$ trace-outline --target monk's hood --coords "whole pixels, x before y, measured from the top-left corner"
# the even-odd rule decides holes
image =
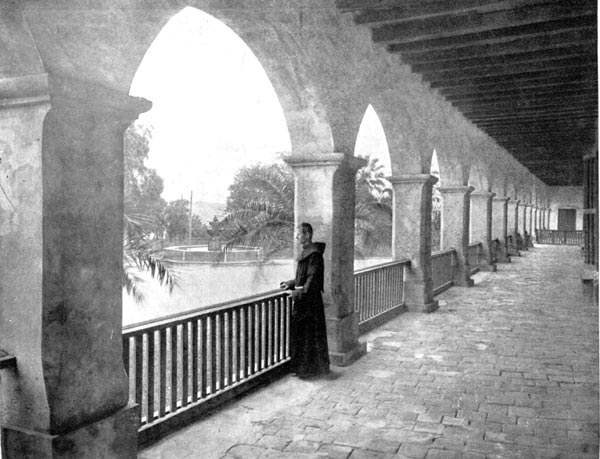
[[[325,250],[326,244],[322,242],[314,242],[309,245],[303,249],[297,260],[299,261],[303,260],[307,258],[311,255],[316,252],[323,254]]]

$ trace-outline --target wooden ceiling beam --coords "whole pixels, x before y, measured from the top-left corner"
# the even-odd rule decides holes
[[[447,97],[448,101],[457,107],[467,106],[471,104],[476,105],[486,105],[503,104],[516,101],[523,106],[531,104],[547,102],[556,100],[560,98],[573,99],[578,98],[586,100],[597,99],[598,92],[596,88],[589,88],[587,89],[577,89],[557,91],[554,93],[550,91],[531,93],[523,93],[515,92],[515,93],[492,95],[489,97],[476,97],[466,98],[468,97],[457,98]]]
[[[547,138],[543,136],[539,136],[535,138],[527,138],[515,140],[507,140],[493,139],[500,145],[508,149],[515,150],[521,148],[524,150],[530,149],[541,148],[549,149],[562,148],[572,145],[573,141],[567,136]]]
[[[533,110],[529,111],[522,111],[514,113],[508,112],[499,112],[495,113],[491,112],[480,112],[465,114],[466,117],[473,122],[479,123],[489,121],[494,122],[506,120],[518,120],[524,122],[534,122],[539,120],[554,119],[571,116],[576,117],[582,116],[590,114],[590,117],[597,116],[597,110],[593,113],[585,109],[580,109],[567,110],[563,110],[559,112],[552,112],[551,110],[543,111],[537,111]]]
[[[423,1],[417,2],[398,2],[394,5],[362,8],[357,10],[354,19],[357,24],[367,24],[371,25],[430,19],[453,16],[462,16],[466,14],[479,14],[506,11],[517,6],[522,7],[529,5],[548,3],[548,0],[514,0],[510,1],[488,0],[435,0],[427,2]]]
[[[591,26],[580,30],[561,31],[539,36],[520,37],[512,38],[504,42],[500,42],[465,44],[464,46],[447,49],[430,51],[424,50],[411,52],[407,51],[402,53],[402,61],[411,64],[466,59],[480,57],[497,57],[509,54],[528,52],[541,52],[545,50],[576,46],[595,46],[597,39],[595,27]]]
[[[526,64],[520,63],[506,63],[459,69],[424,72],[416,72],[421,74],[426,81],[440,81],[455,80],[463,78],[493,77],[497,76],[521,74],[525,70],[530,73],[533,72],[544,72],[550,76],[556,70],[564,68],[586,66],[594,68],[596,65],[596,59],[589,56],[579,56],[575,57],[567,57],[556,59],[531,62]]]
[[[517,117],[513,116],[498,118],[470,118],[470,121],[483,129],[487,127],[499,128],[501,126],[506,127],[510,127],[517,129],[523,124],[527,123],[534,124],[538,123],[566,121],[568,122],[583,121],[591,122],[597,120],[597,115],[586,113],[581,114],[563,114],[559,116],[550,117],[530,116],[525,116]]]
[[[514,99],[507,101],[488,103],[474,101],[459,103],[453,103],[466,117],[473,113],[486,111],[489,112],[502,112],[506,111],[515,113],[519,113],[524,110],[560,110],[564,108],[596,108],[597,102],[584,97],[556,97],[543,100],[534,100]]]
[[[550,33],[554,33],[572,31],[578,31],[585,28],[596,27],[597,23],[595,15],[554,20],[538,24],[523,26],[508,27],[503,29],[455,36],[414,41],[399,43],[392,41],[387,41],[387,50],[392,53],[397,52],[403,53],[404,52],[430,51],[446,49],[454,49],[465,46],[501,43],[519,38],[529,38],[545,36]]]
[[[554,135],[558,136],[567,133],[572,134],[578,137],[585,136],[594,137],[596,134],[596,130],[583,127],[558,124],[553,124],[551,125],[545,125],[542,127],[538,125],[528,125],[522,126],[517,130],[512,129],[508,130],[502,127],[495,128],[491,127],[486,130],[486,133],[492,137],[501,139],[506,138],[510,139],[512,138],[534,136],[541,134],[548,135]]]
[[[523,69],[518,73],[502,75],[501,83],[513,82],[516,84],[533,79],[546,78],[556,78],[560,76],[565,76],[565,82],[572,74],[588,74],[597,73],[597,67],[586,64],[556,69],[551,73],[547,71],[530,71],[527,69]],[[469,77],[462,75],[456,75],[454,79],[427,80],[432,88],[441,88],[460,87],[468,85],[489,84],[498,83],[499,80],[497,76],[489,76]]]
[[[592,90],[597,89],[598,84],[596,75],[592,73],[575,75],[571,78],[566,78],[561,76],[535,79],[522,81],[517,85],[513,82],[497,82],[484,85],[477,85],[446,88],[441,88],[437,91],[449,100],[469,99],[488,98],[508,95],[531,94],[541,94],[549,92],[580,90]]]
[[[477,9],[490,5],[499,4],[504,7],[507,1],[495,0],[430,0],[426,2],[419,0],[336,0],[336,6],[340,11],[346,12],[372,10],[385,10],[397,8],[404,11],[410,17],[420,16],[419,17],[442,14],[447,14],[450,12],[464,12],[474,8]]]
[[[521,6],[501,11],[487,12],[472,11],[461,13],[452,13],[447,15],[432,17],[427,19],[405,20],[401,22],[373,27],[372,34],[374,42],[400,43],[481,33],[508,34],[515,35],[511,29],[530,26],[538,27],[540,24],[552,22],[563,19],[572,19],[594,15],[594,2],[590,0],[580,0],[579,2],[540,4]]]
[[[498,61],[502,62],[502,66],[522,66],[541,63],[545,65],[552,65],[553,61],[564,59],[582,59],[586,62],[592,62],[596,61],[596,47],[593,42],[591,46],[584,46],[580,45],[565,47],[549,48],[545,50],[520,52],[498,56],[480,57],[432,62],[411,65],[413,72],[420,73],[427,73],[454,70],[459,69],[466,72],[469,69],[475,68],[479,69],[484,68],[492,68],[498,65]]]

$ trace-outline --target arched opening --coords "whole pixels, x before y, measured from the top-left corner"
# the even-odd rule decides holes
[[[436,151],[434,148],[432,155],[430,174],[439,180],[433,185],[432,194],[432,223],[431,228],[432,234],[431,241],[432,251],[441,251],[441,232],[442,196],[439,190],[441,181],[439,164]]]
[[[133,285],[145,298],[144,303],[124,291],[124,325],[272,290],[277,279],[290,277],[291,262],[278,270],[265,270],[262,261],[276,238],[283,239],[290,247],[293,242],[293,177],[279,157],[292,149],[283,109],[265,71],[252,51],[236,33],[223,23],[198,9],[186,7],[166,24],[147,51],[132,82],[130,94],[150,100],[154,106],[129,127],[125,137],[125,189],[126,213],[141,230],[136,240],[174,275],[177,286],[170,292],[130,263]],[[251,206],[266,198],[268,185],[269,198],[278,201],[276,206]],[[235,233],[231,215],[236,211],[247,220],[236,220]],[[243,266],[231,263],[233,259],[249,262]],[[267,211],[276,207],[280,210],[275,216]]]
[[[356,177],[355,241],[355,267],[360,268],[391,260],[392,227],[392,194],[391,185],[387,178],[391,176],[391,163],[388,145],[383,127],[380,120],[373,107],[369,105],[366,110],[358,132],[355,147],[354,155],[368,160],[368,165],[358,171]]]

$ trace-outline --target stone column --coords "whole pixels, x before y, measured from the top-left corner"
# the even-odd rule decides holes
[[[520,227],[518,232],[520,233],[522,240],[521,238],[522,243],[521,248],[524,250],[528,250],[528,247],[526,235],[528,224],[529,204],[523,202],[520,206]]]
[[[23,143],[16,142],[10,190],[15,211],[8,228],[9,238],[1,246],[4,269],[1,298],[3,314],[0,323],[1,347],[16,356],[18,369],[13,373],[3,373],[2,384],[5,418],[3,429],[5,453],[7,459],[94,457],[135,458],[137,454],[138,407],[128,405],[128,380],[124,370],[122,347],[123,155],[123,135],[126,128],[150,103],[85,82],[50,77],[51,108],[44,120],[47,103],[28,108],[21,107],[10,115],[15,131]]]
[[[509,198],[505,197],[494,197],[492,200],[492,238],[498,240],[498,244],[496,254],[496,263],[510,263],[510,256],[508,255],[507,244],[507,218],[508,214],[507,210]]]
[[[508,202],[507,211],[507,241],[508,239],[507,248],[510,255],[520,255],[517,245],[517,237],[519,218],[518,214],[519,212],[519,200],[510,199]]]
[[[546,211],[546,218],[545,227],[548,229],[550,229],[551,216],[552,210],[551,208],[547,208]]]
[[[527,218],[528,226],[527,224],[529,234],[528,245],[529,247],[533,247],[533,242],[535,235],[535,226],[534,222],[535,216],[534,207],[533,203],[528,206],[528,214]]]
[[[533,237],[537,243],[538,218],[539,218],[538,208],[535,204],[532,208],[532,239]]]
[[[410,311],[431,312],[438,308],[438,303],[433,298],[433,287],[431,265],[431,232],[432,190],[433,184],[437,182],[437,178],[428,174],[420,175],[396,176],[389,178],[393,188],[393,234],[392,251],[394,260],[407,258],[411,260],[411,264],[407,272],[404,286],[405,292],[405,303]]]
[[[472,192],[470,196],[471,202],[471,241],[482,243],[482,251],[479,263],[481,269],[487,271],[496,271],[496,266],[491,254],[492,236],[492,200],[496,193],[484,191]]]
[[[542,222],[541,222],[543,230],[544,229],[548,229],[548,224],[547,226],[548,218],[548,208],[543,208],[542,211]]]
[[[359,343],[358,315],[354,311],[354,229],[355,207],[355,177],[358,169],[366,165],[366,160],[341,153],[331,153],[308,157],[289,156],[286,161],[293,169],[295,176],[295,220],[296,226],[302,222],[310,222],[315,232],[312,240],[326,242],[326,249],[324,254],[325,268],[325,281],[323,298],[327,320],[328,341],[331,363],[340,366],[348,365],[366,353],[366,343]]]
[[[507,233],[510,237],[512,234],[513,238],[517,230],[517,225],[518,221],[517,217],[519,200],[509,199],[507,203]]]
[[[469,230],[470,216],[470,195],[474,188],[470,186],[459,186],[453,187],[438,188],[443,197],[442,212],[442,239],[441,244],[443,250],[454,248],[456,252],[456,265],[454,269],[453,281],[455,285],[462,286],[473,286],[474,283],[470,277],[468,261]]]

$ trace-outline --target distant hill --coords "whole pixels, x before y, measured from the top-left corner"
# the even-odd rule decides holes
[[[200,201],[194,201],[192,207],[193,214],[197,215],[204,221],[212,221],[215,215],[220,216],[224,212],[225,208],[225,204],[223,203]]]

